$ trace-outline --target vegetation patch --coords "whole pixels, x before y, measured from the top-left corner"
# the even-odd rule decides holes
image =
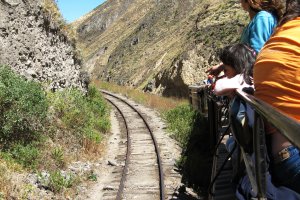
[[[65,26],[66,24],[65,20],[63,18],[63,16],[62,16],[56,3],[54,0],[43,0],[43,7],[44,11],[50,15],[53,21],[54,21],[60,25],[61,26]]]
[[[90,87],[86,96],[76,89],[65,90],[54,93],[49,93],[48,96],[49,101],[52,106],[51,109],[52,117],[55,117],[56,119],[60,119],[60,125],[73,132],[80,142],[84,147],[88,148],[88,144],[95,142],[96,143],[100,143],[102,139],[102,133],[106,133],[110,128],[109,114],[110,112],[106,103],[100,94],[95,87]]]
[[[40,85],[34,82],[28,81],[15,74],[8,66],[0,66],[0,146],[1,166],[0,185],[7,183],[3,188],[2,185],[0,191],[4,195],[11,189],[10,182],[10,175],[9,171],[15,171],[20,169],[20,166],[24,168],[36,169],[39,161],[39,156],[40,152],[37,145],[41,140],[48,108],[46,96]],[[4,171],[8,172],[5,175]]]
[[[164,117],[166,121],[168,124],[168,129],[172,135],[170,135],[180,143],[182,148],[186,148],[187,143],[190,136],[192,134],[193,128],[196,122],[196,119],[199,118],[199,113],[194,110],[190,105],[186,104],[177,107],[166,112],[165,111]]]
[[[164,117],[166,121],[168,129],[171,134],[171,136],[179,142],[182,148],[182,154],[179,160],[177,160],[177,167],[180,169],[183,176],[183,182],[187,185],[194,188],[196,192],[197,191],[203,195],[206,195],[207,189],[209,184],[211,169],[212,160],[211,159],[209,141],[209,136],[207,119],[201,115],[189,105],[181,105],[164,113]]]
[[[57,166],[61,167],[65,166],[65,162],[63,149],[59,147],[56,147],[52,150],[51,155],[52,159],[54,160],[57,165]]]
[[[18,163],[24,167],[27,168],[35,169],[37,167],[39,160],[40,156],[40,152],[38,148],[33,144],[24,145],[20,144],[16,144],[18,145],[13,146],[8,154]]]
[[[76,182],[82,179],[86,179],[86,174],[77,174],[61,173],[67,171],[65,167],[73,161],[88,159],[92,160],[101,154],[102,148],[101,142],[110,128],[110,109],[101,95],[96,88],[91,86],[86,95],[76,89],[68,89],[54,93],[50,91],[45,92],[40,84],[26,80],[22,77],[16,74],[8,67],[0,66],[0,197],[5,199],[12,196],[22,198],[24,188],[26,189],[25,196],[33,194],[35,186],[24,182],[17,182],[17,188],[11,180],[13,176],[25,172],[35,174],[42,171],[49,175],[45,183],[44,187],[54,192],[60,194],[67,189],[76,190],[76,188],[72,188]]]
[[[58,193],[62,191],[66,188],[71,188],[75,182],[76,180],[76,179],[73,174],[69,173],[68,174],[64,174],[61,172],[57,170],[50,173],[48,177],[44,177],[41,173],[39,176],[40,181],[41,181],[44,187],[48,187],[49,189],[55,193]]]
[[[16,143],[20,143],[25,145],[40,139],[40,136],[48,109],[48,105],[45,94],[38,83],[28,81],[18,76],[11,70],[8,67],[0,66],[0,135],[1,149],[6,149],[10,146]]]

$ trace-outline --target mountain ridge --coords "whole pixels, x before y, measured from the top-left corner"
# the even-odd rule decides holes
[[[166,96],[175,96],[182,97],[187,96],[187,89],[188,85],[201,82],[206,76],[204,72],[207,67],[217,63],[216,55],[217,49],[229,44],[237,42],[241,31],[247,19],[247,15],[242,10],[238,2],[231,0],[226,0],[222,2],[215,0],[204,0],[200,1],[188,0],[168,0],[164,1],[150,0],[109,0],[102,5],[93,10],[93,14],[81,22],[74,22],[73,26],[76,27],[78,45],[82,50],[86,68],[91,74],[94,79],[99,79],[125,85]]]

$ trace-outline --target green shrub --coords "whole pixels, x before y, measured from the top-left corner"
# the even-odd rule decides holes
[[[100,135],[100,133],[94,129],[93,130],[91,126],[88,126],[83,129],[84,138],[88,139],[89,140],[93,141],[97,143],[100,143],[102,139],[102,135]]]
[[[97,181],[97,174],[96,174],[92,171],[88,174],[88,178],[87,176],[88,180],[93,181]]]
[[[181,145],[184,149],[186,147],[187,143],[195,125],[195,122],[199,114],[189,105],[182,105],[168,111],[163,115],[166,121],[168,126],[168,130],[172,133],[172,135]]]
[[[23,78],[17,75],[9,68],[4,66],[0,66],[0,142],[3,146],[1,147],[5,148],[14,143],[21,143],[28,144],[39,139],[39,132],[41,131],[43,123],[47,113],[48,106],[44,92],[39,84],[31,81],[27,81]]]
[[[53,159],[54,159],[57,165],[62,167],[63,166],[65,165],[64,157],[64,153],[62,149],[58,147],[56,147],[56,149],[55,147],[51,153],[52,160]]]
[[[39,154],[40,156],[39,150],[38,148],[31,144],[24,146],[22,144],[18,144],[14,146],[12,147],[14,148],[10,149],[9,154],[16,162],[20,164],[24,167],[29,168],[36,168],[39,160]]]
[[[52,114],[59,117],[66,127],[74,131],[77,137],[81,139],[88,139],[96,142],[100,142],[102,138],[101,133],[107,132],[110,128],[109,113],[109,109],[107,104],[104,100],[100,94],[94,87],[90,87],[86,96],[83,95],[79,90],[75,89],[66,90],[48,94],[48,98],[52,106]]]
[[[60,171],[55,171],[51,172],[47,183],[46,184],[50,189],[52,191],[56,193],[61,192],[64,188],[68,188],[72,187],[72,186],[75,181],[74,175],[72,174],[68,174],[64,176]]]
[[[94,118],[93,119],[93,124],[95,129],[102,132],[107,132],[110,128],[110,123],[109,116],[110,110],[106,102],[98,90],[93,86],[91,86],[90,88],[89,86],[88,94],[87,99],[88,97],[88,106],[93,114]]]

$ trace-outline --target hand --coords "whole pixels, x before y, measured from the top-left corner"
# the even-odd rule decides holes
[[[223,68],[223,63],[221,63],[219,64],[214,66],[210,68],[205,72],[210,74],[208,75],[212,75],[216,77],[220,74],[224,67]]]

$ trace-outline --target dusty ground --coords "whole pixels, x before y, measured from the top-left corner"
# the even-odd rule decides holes
[[[121,163],[116,163],[116,155],[118,155],[120,148],[119,149],[119,144],[121,141],[121,131],[118,120],[116,115],[113,111],[111,114],[111,125],[112,123],[111,135],[107,141],[107,150],[103,157],[101,158],[99,162],[99,166],[94,169],[94,172],[97,176],[97,181],[93,184],[91,184],[89,188],[85,193],[81,195],[83,199],[98,200],[103,198],[104,191],[107,189],[118,189],[116,188],[111,186],[112,184],[111,183],[114,179],[113,175],[114,165],[121,165]]]

